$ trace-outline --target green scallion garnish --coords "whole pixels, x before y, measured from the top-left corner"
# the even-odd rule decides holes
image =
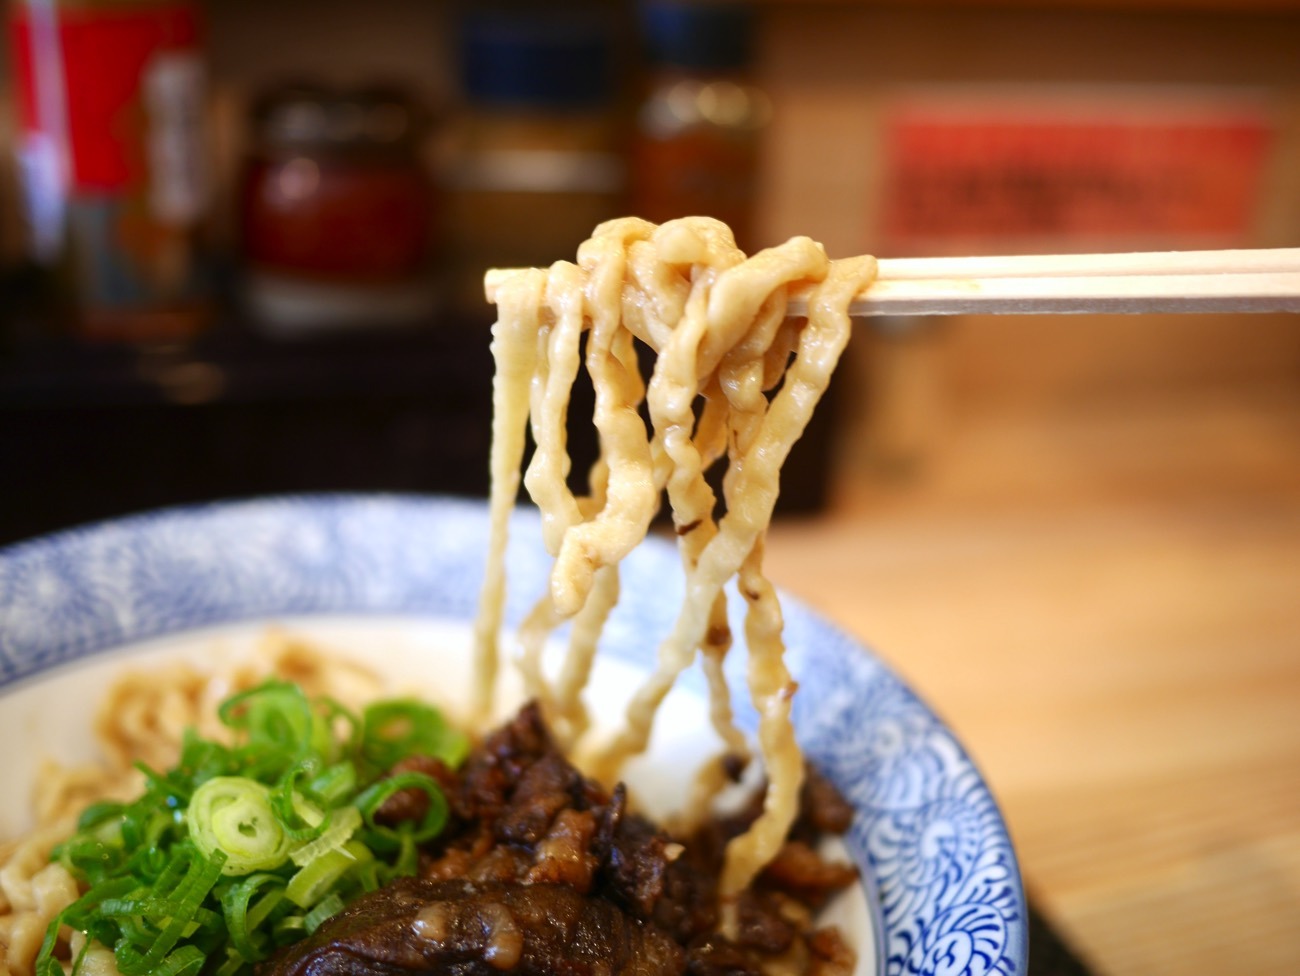
[[[430,756],[457,767],[468,753],[468,740],[429,706],[408,699],[375,703],[358,716],[331,699],[310,699],[293,683],[272,680],[224,701],[217,714],[233,732],[234,744],[226,745],[186,732],[178,764],[167,772],[145,768],[145,793],[131,804],[100,803],[86,809],[73,836],[55,849],[53,856],[77,878],[85,893],[52,922],[36,963],[38,976],[64,976],[54,952],[58,930],[65,925],[112,949],[122,976],[192,976],[205,968],[225,976],[247,976],[278,947],[304,937],[358,895],[400,875],[415,873],[418,845],[437,835],[446,823],[449,807],[435,779],[416,771],[387,775],[394,764],[411,756]],[[375,815],[386,799],[406,788],[421,791],[429,800],[422,820],[392,825],[379,822]],[[85,952],[72,961],[72,976],[79,976]]]

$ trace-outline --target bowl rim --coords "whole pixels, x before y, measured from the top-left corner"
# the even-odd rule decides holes
[[[210,626],[303,615],[473,616],[486,536],[486,505],[479,499],[397,493],[305,493],[187,504],[87,523],[0,548],[0,696],[65,665],[128,645]],[[826,693],[840,703],[796,714],[805,748],[833,775],[847,775],[858,816],[847,841],[871,882],[863,884],[877,937],[877,973],[889,975],[920,972],[1023,974],[1028,960],[1028,914],[1018,862],[1004,818],[979,768],[942,719],[873,651],[794,596],[781,590],[788,643],[803,655],[792,667],[806,688],[829,672]],[[664,604],[656,578],[677,565],[676,547],[654,538],[634,555],[631,570],[657,582],[627,625],[609,638],[614,655],[643,665],[655,647],[639,617]],[[522,506],[513,513],[508,623],[523,616],[516,575],[544,581],[548,559],[534,536],[539,522],[536,511]],[[252,600],[244,587],[259,581],[260,561],[270,561],[279,586]],[[216,579],[217,568],[235,575],[218,581],[216,600],[186,590],[197,579]],[[448,537],[429,547],[405,526],[437,527]],[[452,559],[478,570],[447,580]],[[358,564],[339,572],[331,560],[356,557]],[[738,720],[751,726],[754,716],[739,702]],[[455,592],[431,594],[426,592],[435,581]],[[863,724],[864,701],[875,710]]]

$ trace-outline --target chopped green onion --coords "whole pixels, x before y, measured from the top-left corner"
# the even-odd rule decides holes
[[[232,949],[245,962],[255,962],[265,958],[266,953],[256,944],[252,933],[258,926],[260,920],[250,917],[249,905],[252,899],[261,889],[274,884],[278,894],[283,888],[283,879],[277,875],[268,873],[258,873],[250,875],[227,888],[221,897],[221,906]],[[264,916],[274,902],[267,903],[265,897],[258,907],[269,905],[259,913]]]
[[[277,919],[282,915],[288,913],[283,884],[274,888],[261,898],[248,910],[248,923],[251,928],[259,928],[269,919]]]
[[[337,892],[331,892],[306,914],[304,918],[304,925],[307,933],[312,935],[326,919],[340,912],[344,907],[343,902]]]
[[[226,858],[224,873],[235,877],[271,869],[283,863],[288,853],[289,841],[284,828],[272,809],[269,789],[262,784],[244,777],[216,777],[201,785],[194,793],[186,815],[190,835],[199,850],[209,857],[221,852]]]
[[[271,681],[227,699],[217,713],[233,733],[233,745],[204,739],[191,729],[184,734],[177,766],[165,771],[138,765],[145,777],[144,793],[132,803],[97,803],[82,812],[77,832],[52,853],[82,885],[83,895],[53,919],[35,963],[36,976],[64,976],[66,963],[56,958],[57,933],[64,925],[113,950],[121,976],[253,976],[255,966],[279,947],[304,937],[359,895],[418,868],[419,846],[441,832],[448,818],[448,804],[434,778],[418,773],[391,774],[392,766],[411,756],[432,756],[453,767],[463,761],[469,742],[433,709],[409,700],[375,703],[359,717],[329,698],[310,699],[292,683]],[[395,792],[417,788],[429,799],[421,821],[390,825],[375,820],[380,808]],[[71,962],[70,976],[82,976],[84,952]]]
[[[162,963],[149,971],[151,976],[190,976],[199,972],[202,968],[206,961],[206,955],[198,947],[191,945],[182,947],[168,955]]]
[[[305,916],[301,914],[292,914],[281,919],[274,925],[273,934],[278,940],[284,943],[296,942],[308,934],[305,925]]]
[[[46,932],[35,963],[35,976],[64,976],[64,971],[59,961],[53,956],[53,952],[63,920],[63,913],[53,919],[47,927]]]
[[[292,841],[302,842],[313,838],[319,834],[326,818],[325,811],[305,797],[299,787],[299,781],[315,776],[320,768],[320,762],[315,756],[304,760],[285,773],[271,796],[271,801],[277,817]]]
[[[357,770],[353,763],[345,760],[326,769],[309,784],[308,790],[324,803],[331,804],[354,792],[357,785]]]
[[[321,726],[327,735],[334,735],[337,740],[337,747],[333,751],[333,755],[326,756],[327,761],[336,761],[340,756],[356,754],[359,750],[363,732],[362,718],[329,696],[321,696],[314,701]],[[341,727],[345,730],[344,734],[337,736],[336,731]]]
[[[124,804],[112,802],[101,802],[90,805],[83,810],[78,820],[78,831],[91,831],[110,821],[120,823],[125,808]]]
[[[121,976],[148,976],[168,966],[172,951],[194,921],[199,917],[200,906],[220,877],[224,865],[221,857],[209,860],[191,851],[185,874],[172,891],[164,891],[165,884],[160,884],[154,899],[138,905],[134,911],[124,912],[153,930],[146,938],[119,943],[116,948],[116,959]],[[176,965],[184,964],[188,973],[189,960],[195,947],[189,946],[183,949],[184,959]],[[142,950],[142,944],[147,944],[149,948]]]
[[[238,952],[228,948],[226,960],[214,972],[213,976],[238,976],[248,969],[248,960]]]
[[[299,687],[284,681],[271,680],[227,699],[218,707],[218,717],[230,728],[245,732],[249,745],[297,743],[309,740],[312,726],[312,711],[308,699]]]
[[[445,826],[449,813],[449,807],[440,787],[432,777],[422,773],[408,772],[381,780],[360,794],[355,801],[368,829],[383,848],[394,849],[400,846],[403,834],[408,834],[417,843],[424,843],[436,836]],[[393,795],[406,789],[419,789],[428,799],[426,812],[419,824],[412,827],[408,822],[396,829],[377,823],[375,817],[381,807]]]
[[[404,699],[374,703],[363,711],[363,728],[362,755],[377,768],[388,770],[405,756],[419,755],[437,758],[453,768],[460,765],[468,753],[469,741],[465,735],[447,724],[438,711],[417,701]]]
[[[316,838],[291,852],[289,857],[295,865],[303,866],[325,853],[343,846],[363,823],[362,813],[356,807],[348,806],[333,812],[329,817],[324,829]]]
[[[285,891],[287,898],[299,907],[308,908],[314,905],[346,874],[360,865],[373,859],[372,851],[359,841],[349,841],[341,847],[324,852],[301,868],[289,881]]]
[[[399,837],[399,853],[393,861],[383,872],[383,882],[387,883],[396,878],[406,876],[413,876],[417,873],[418,865],[418,851],[410,831],[403,831]]]

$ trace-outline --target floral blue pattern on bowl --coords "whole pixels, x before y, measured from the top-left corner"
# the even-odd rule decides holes
[[[167,510],[60,533],[0,551],[0,690],[47,670],[124,644],[210,625],[307,614],[402,614],[470,619],[476,607],[487,536],[486,509],[476,502],[392,496],[325,496],[272,499]],[[803,747],[858,811],[846,842],[863,871],[881,939],[876,969],[888,976],[1022,974],[1027,962],[1026,907],[1015,855],[996,803],[967,754],[944,724],[869,651],[795,600],[785,597],[786,635],[797,679],[796,719]],[[680,592],[676,551],[658,542],[638,549],[624,571],[624,599],[610,625],[602,652],[648,666]],[[537,539],[535,513],[519,512],[511,545],[508,620],[517,622],[544,583],[548,563]],[[741,721],[753,722],[752,711],[738,702]]]

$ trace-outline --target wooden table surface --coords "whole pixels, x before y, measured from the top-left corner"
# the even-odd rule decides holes
[[[985,772],[1007,816],[1030,894],[1090,965],[1108,976],[1204,973],[1294,974],[1300,971],[1300,391],[1196,396],[1035,418],[1009,414],[955,422],[929,465],[913,478],[885,485],[850,466],[837,477],[837,501],[825,517],[779,524],[771,534],[769,574],[873,645],[950,722]]]

